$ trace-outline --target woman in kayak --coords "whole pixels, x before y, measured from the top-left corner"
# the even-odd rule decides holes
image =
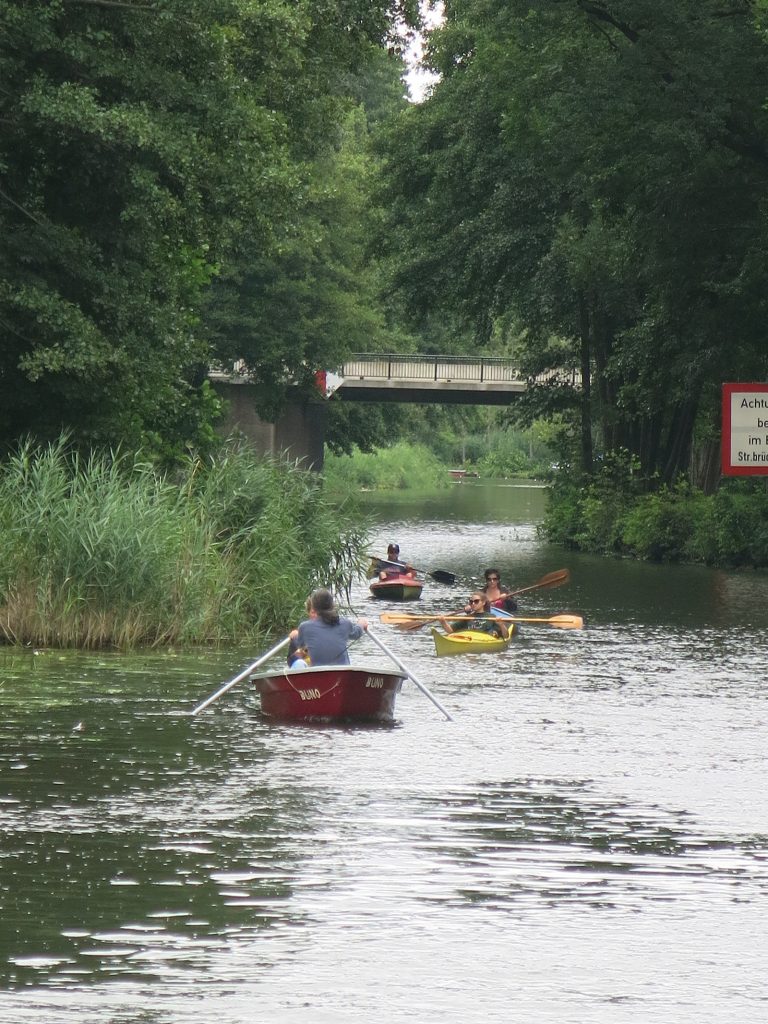
[[[468,619],[456,621],[452,624],[445,618],[441,617],[440,620],[446,632],[450,634],[455,631],[478,630],[505,639],[508,635],[508,630],[501,619],[494,617],[491,612],[491,605],[484,593],[477,591],[470,595],[468,603]]]
[[[483,588],[483,592],[489,600],[490,604],[503,610],[509,612],[513,612],[517,611],[518,605],[514,598],[510,596],[509,589],[501,584],[500,579],[500,574],[498,568],[489,568],[484,571],[485,585]]]
[[[360,637],[368,627],[368,620],[361,618],[356,621],[340,616],[330,590],[322,588],[313,592],[309,600],[309,618],[301,623],[290,635],[292,641],[296,642],[298,647],[306,648],[311,666],[346,665],[350,664],[348,649],[349,644]]]

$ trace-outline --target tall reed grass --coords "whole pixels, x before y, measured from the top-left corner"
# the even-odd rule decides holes
[[[309,589],[320,584],[347,590],[366,546],[366,529],[353,510],[328,501],[318,478],[289,462],[257,456],[249,447],[230,442],[213,458],[191,457],[173,477],[162,473],[139,457],[119,453],[95,453],[85,458],[70,450],[65,437],[43,448],[25,442],[0,470],[0,637],[11,643],[41,646],[128,647],[144,644],[193,643],[250,640],[287,630],[300,614]]]

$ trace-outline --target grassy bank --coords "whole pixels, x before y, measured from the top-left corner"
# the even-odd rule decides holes
[[[284,633],[300,614],[309,587],[323,583],[343,590],[355,572],[357,551],[365,548],[365,536],[355,515],[327,499],[319,479],[289,464],[256,456],[249,448],[230,445],[206,461],[192,457],[172,478],[134,457],[99,453],[85,459],[70,452],[64,439],[43,449],[25,445],[0,468],[0,636],[7,642],[40,646],[127,647],[143,644],[200,643],[263,638],[267,634]]]

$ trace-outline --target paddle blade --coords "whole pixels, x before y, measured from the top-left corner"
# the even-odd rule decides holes
[[[511,592],[509,596],[516,596],[520,594],[529,592],[533,590],[556,587],[568,583],[570,579],[570,571],[566,569],[554,571],[544,576],[534,584]]]
[[[563,614],[544,620],[549,624],[557,628],[570,629],[583,629],[583,618],[579,616]]]
[[[427,574],[436,581],[450,585],[456,584],[456,575],[447,571],[439,569],[431,570]]]
[[[541,578],[538,584],[538,588],[548,588],[562,585],[569,582],[570,578],[570,572],[567,568],[552,572]]]
[[[403,628],[419,628],[429,621],[437,621],[437,619],[423,616],[410,615],[406,613],[396,613],[384,612],[379,617],[381,622],[385,624],[397,626]]]

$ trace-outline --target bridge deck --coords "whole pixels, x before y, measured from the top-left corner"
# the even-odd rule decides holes
[[[342,379],[336,391],[339,398],[350,401],[394,401],[463,403],[470,404],[507,404],[514,395],[526,391],[530,382],[510,359],[500,357],[450,356],[443,355],[361,354],[346,361],[338,373]],[[537,382],[545,382],[563,376],[550,371],[535,378]]]

